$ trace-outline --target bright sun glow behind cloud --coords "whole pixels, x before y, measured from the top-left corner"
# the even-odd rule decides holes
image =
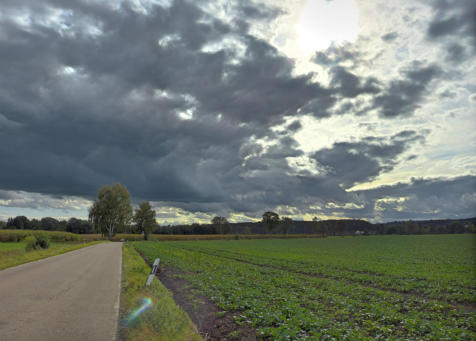
[[[299,44],[302,49],[308,51],[312,51],[325,49],[333,43],[338,44],[344,41],[354,42],[358,35],[358,12],[353,0],[309,0],[303,10],[298,23],[297,28],[299,39]]]

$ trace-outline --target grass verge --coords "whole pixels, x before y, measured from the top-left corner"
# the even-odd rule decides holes
[[[171,294],[162,284],[158,279],[154,279],[150,287],[146,287],[145,285],[150,269],[142,258],[130,244],[123,244],[123,278],[121,300],[121,329],[120,331],[122,339],[127,340],[191,341],[202,340],[197,330],[186,313],[176,305]]]
[[[21,242],[10,242],[6,243],[0,243],[0,270],[37,260],[61,254],[78,249],[100,243],[101,242],[81,243],[51,243],[48,249],[25,251],[25,243]]]

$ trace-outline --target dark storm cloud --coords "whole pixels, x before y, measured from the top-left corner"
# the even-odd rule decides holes
[[[437,66],[417,64],[402,72],[402,77],[387,84],[374,78],[360,76],[351,68],[364,57],[350,44],[317,53],[314,60],[330,71],[331,84],[327,87],[313,81],[314,74],[294,75],[294,62],[268,43],[252,35],[248,30],[252,20],[268,20],[282,13],[278,10],[243,1],[227,12],[229,20],[225,23],[198,6],[204,2],[173,1],[169,8],[151,4],[141,8],[127,0],[116,8],[105,2],[75,1],[23,1],[3,0],[0,21],[0,122],[2,169],[0,179],[0,197],[13,196],[21,190],[40,193],[29,203],[22,195],[15,200],[25,207],[36,207],[53,196],[73,195],[92,198],[100,186],[118,181],[126,185],[135,199],[146,199],[185,209],[191,212],[214,213],[244,212],[258,216],[265,210],[287,205],[305,211],[311,206],[320,205],[326,213],[325,203],[330,201],[344,207],[347,203],[364,204],[355,194],[346,192],[352,185],[370,180],[394,168],[414,144],[423,141],[425,132],[405,131],[386,139],[369,137],[353,142],[339,142],[310,156],[310,166],[304,161],[307,157],[291,135],[304,125],[299,116],[308,114],[321,119],[334,114],[336,104],[344,111],[353,112],[359,105],[344,102],[365,94],[375,96],[374,106],[386,117],[410,114],[423,99],[428,85],[438,74]],[[352,210],[370,216],[372,205],[365,201],[365,210]],[[297,159],[304,164],[300,169],[290,166],[290,162]],[[276,132],[273,126],[284,125],[283,132]]]
[[[400,183],[388,186],[384,186],[369,190],[353,192],[360,198],[361,202],[366,202],[366,205],[370,207],[369,211],[374,211],[386,220],[413,219],[462,218],[476,216],[476,176],[472,175],[468,175],[447,179],[443,178],[429,179],[413,179],[407,183]]]
[[[311,155],[318,163],[323,165],[328,170],[328,174],[340,185],[344,188],[349,188],[358,183],[370,181],[382,173],[391,171],[397,162],[397,158],[404,152],[414,143],[418,141],[424,141],[424,136],[418,134],[414,131],[403,131],[393,136],[388,140],[380,138],[368,138],[358,142],[341,142],[335,143],[331,148],[323,149]]]
[[[425,65],[415,60],[408,68],[401,69],[401,79],[393,80],[387,85],[385,90],[380,94],[374,97],[373,104],[375,109],[377,109],[380,115],[386,118],[392,118],[400,116],[409,116],[413,114],[415,110],[419,108],[420,104],[424,97],[432,80],[436,78],[441,72],[440,67],[434,64],[429,65]]]
[[[341,66],[335,66],[330,69],[332,79],[330,85],[339,93],[343,96],[348,98],[352,98],[362,94],[375,94],[380,92],[379,82],[376,78],[372,77],[368,78],[364,80],[360,78],[345,68]]]
[[[298,172],[287,164],[282,158],[299,156],[303,154],[294,149],[295,141],[289,138],[283,138],[274,146],[266,150],[248,150],[244,167],[247,171],[242,173],[246,180],[239,183],[235,181],[227,182],[229,192],[237,194],[229,198],[230,202],[221,202],[221,207],[225,206],[234,210],[247,212],[253,216],[259,217],[264,210],[277,206],[283,206],[288,205],[304,212],[309,212],[309,206],[319,205],[321,209],[315,213],[332,215],[338,211],[350,217],[373,217],[374,212],[372,204],[364,201],[354,193],[345,191],[356,184],[369,181],[381,174],[391,171],[404,155],[414,144],[423,142],[428,131],[418,132],[406,130],[387,138],[371,137],[355,142],[335,142],[332,147],[319,150],[311,155],[311,159],[315,161],[315,168],[320,171],[316,174],[304,171]],[[337,209],[347,205],[356,205],[360,209]],[[191,209],[191,204],[180,204],[183,209]],[[328,202],[336,204],[327,208],[325,207]],[[279,186],[269,185],[279,182]]]
[[[302,128],[302,123],[301,125],[300,121],[294,121],[287,126],[286,130],[294,132]]]
[[[465,52],[465,48],[460,45],[456,43],[450,43],[447,47],[447,54],[446,58],[448,61],[455,62],[460,62],[464,60],[466,56]]]
[[[473,48],[473,52],[476,52],[476,2],[472,0],[441,0],[437,1],[432,1],[428,3],[434,8],[434,15],[428,26],[427,33],[428,37],[434,40],[449,37],[458,37],[461,39],[468,39]]]
[[[372,65],[372,59],[377,58],[379,54],[374,57],[363,53],[349,43],[341,46],[331,46],[325,51],[316,52],[312,61],[320,65],[328,72],[331,79],[330,86],[333,95],[326,98],[333,101],[326,106],[325,115],[314,115],[318,117],[327,117],[332,113],[339,114],[352,112],[357,115],[362,115],[373,109],[377,111],[382,118],[393,118],[413,115],[424,101],[432,82],[443,74],[441,67],[435,63],[429,64],[416,60],[405,67],[400,67],[400,77],[386,81],[360,74],[354,71],[355,66]],[[465,51],[456,44],[450,44],[448,48],[448,58],[454,60],[461,58]],[[346,99],[351,99],[363,94],[372,94],[371,104],[365,105],[361,102],[346,102]],[[329,111],[337,102],[336,95],[340,95],[340,106]]]
[[[439,65],[426,63],[415,60],[406,67],[400,67],[400,77],[387,81],[383,81],[375,77],[370,77],[359,74],[354,70],[356,65],[372,65],[372,57],[361,52],[352,46],[345,44],[341,46],[331,46],[326,51],[317,52],[312,60],[321,66],[328,72],[331,79],[330,86],[332,90],[332,96],[325,97],[328,102],[323,115],[314,115],[318,117],[326,117],[332,114],[343,114],[351,112],[357,115],[364,115],[370,110],[377,110],[380,116],[386,118],[392,118],[404,116],[412,116],[424,100],[432,81],[443,73]],[[363,94],[373,95],[370,103],[346,101]],[[464,51],[459,51],[458,47],[450,46],[448,58],[460,58]],[[341,100],[339,105],[330,110],[337,103],[337,99]]]
[[[311,81],[312,75],[292,76],[293,62],[280,54],[274,47],[248,34],[242,35],[242,28],[221,22],[190,3],[176,0],[169,9],[151,5],[146,14],[138,12],[128,1],[115,10],[102,3],[45,1],[40,3],[24,2],[20,8],[16,2],[5,2],[4,7],[9,16],[4,16],[1,25],[8,38],[1,41],[0,60],[2,71],[0,78],[0,108],[3,139],[10,143],[0,145],[0,155],[4,160],[0,186],[4,189],[92,197],[100,185],[119,181],[125,184],[134,196],[158,201],[181,202],[229,202],[234,194],[250,189],[241,187],[241,173],[250,169],[260,169],[283,164],[283,158],[302,154],[290,138],[282,138],[277,145],[268,149],[268,162],[248,160],[249,167],[243,170],[240,152],[253,138],[276,138],[269,128],[300,108],[318,101],[324,102],[330,91]],[[202,49],[210,44],[218,44],[224,39],[235,40],[244,46],[244,50],[221,47],[212,53]],[[324,115],[326,108],[321,105],[309,112]],[[30,16],[27,23],[17,21],[18,13]],[[254,17],[263,17],[267,9],[262,6]],[[277,168],[276,173],[287,171],[287,166]],[[56,15],[51,23],[45,25],[52,13]],[[270,188],[274,179],[266,180]],[[298,129],[299,122],[289,128]]]
[[[329,91],[323,88],[318,84],[310,82],[312,75],[293,77],[291,75],[294,65],[290,60],[278,54],[277,50],[266,43],[251,36],[247,36],[243,39],[247,45],[245,56],[239,65],[229,67],[226,80],[212,87],[210,92],[198,97],[204,104],[204,109],[208,112],[228,112],[230,119],[247,123],[254,122],[261,124],[268,124],[286,114],[293,114],[301,107],[317,98],[328,97]],[[327,108],[320,108],[321,111]],[[216,99],[220,99],[217,103]]]

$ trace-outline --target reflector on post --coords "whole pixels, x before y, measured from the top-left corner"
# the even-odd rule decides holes
[[[153,264],[153,266],[150,274],[147,280],[146,285],[146,286],[150,286],[154,278],[158,268],[160,260],[159,258],[156,258]]]

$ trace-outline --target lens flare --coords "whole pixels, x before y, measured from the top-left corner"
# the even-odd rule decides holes
[[[126,325],[130,324],[132,322],[145,311],[152,306],[152,299],[147,297],[146,298],[142,298],[142,302],[141,306],[137,309],[131,312],[126,319],[125,322]]]

